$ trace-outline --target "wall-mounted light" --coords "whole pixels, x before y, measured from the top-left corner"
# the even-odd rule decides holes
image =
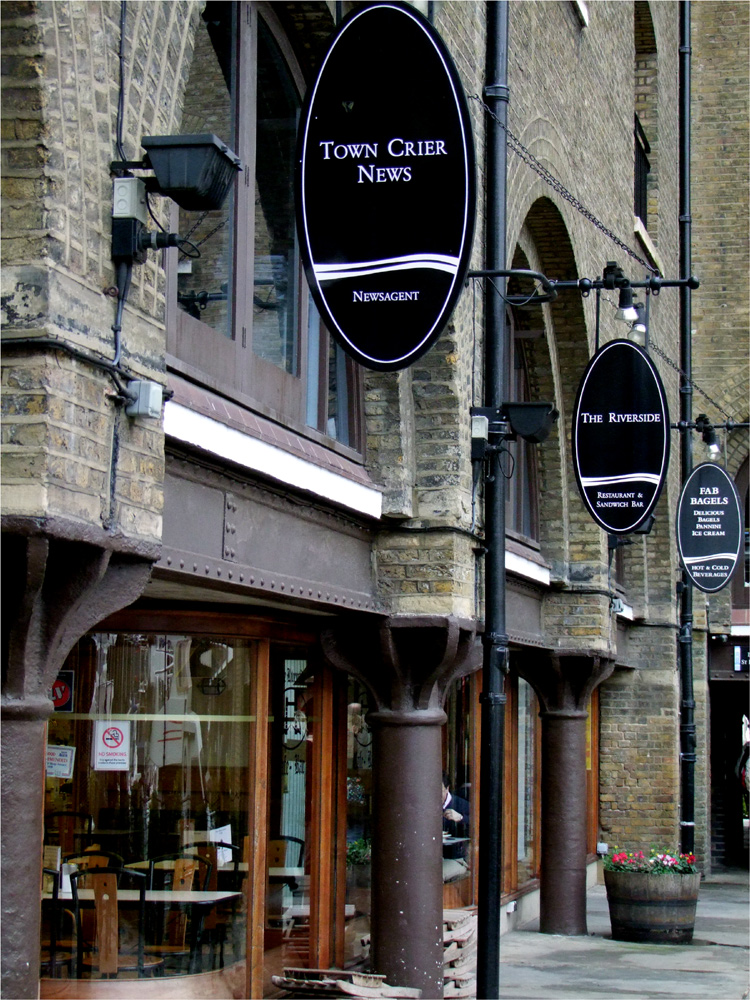
[[[548,402],[513,402],[503,404],[502,408],[510,424],[511,431],[516,435],[531,443],[541,443],[546,439],[559,415],[554,406]]]
[[[147,153],[141,161],[113,161],[110,169],[116,174],[137,170],[151,170],[155,176],[143,178],[147,191],[158,193],[173,200],[184,209],[191,211],[205,211],[218,209],[222,206],[236,173],[242,169],[241,161],[222,140],[213,134],[146,136],[140,141]]]
[[[530,443],[541,443],[547,438],[559,414],[551,402],[508,402],[499,407],[472,407],[470,411],[472,444],[471,459],[473,463],[484,461],[491,452],[502,450],[503,444],[489,443],[492,437],[503,442],[521,437]]]
[[[183,208],[190,211],[206,211],[221,208],[236,174],[242,169],[241,160],[218,138],[212,134],[148,136],[142,138],[141,143],[147,154],[148,165],[154,171],[155,191],[170,198]],[[147,188],[153,185],[147,179]]]

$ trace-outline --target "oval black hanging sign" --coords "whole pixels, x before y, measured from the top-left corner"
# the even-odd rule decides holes
[[[735,569],[740,552],[742,536],[742,513],[740,501],[734,482],[723,468],[713,463],[707,462],[696,467],[685,482],[680,498],[677,516],[677,540],[681,561],[693,585],[702,591],[709,593],[718,591],[727,585]]]
[[[645,352],[629,340],[614,340],[602,347],[589,363],[579,386],[573,419],[572,438],[575,472],[579,490],[587,508],[595,520],[609,533],[622,534],[634,531],[649,517],[659,497],[667,471],[670,449],[669,416],[665,392],[657,370]]]
[[[431,347],[446,323],[462,290],[471,252],[475,211],[474,151],[469,115],[462,84],[444,44],[429,22],[408,5],[383,3],[356,11],[343,22],[329,49],[307,101],[299,132],[297,183],[297,222],[308,281],[320,314],[343,348],[366,367],[380,371],[406,368]]]

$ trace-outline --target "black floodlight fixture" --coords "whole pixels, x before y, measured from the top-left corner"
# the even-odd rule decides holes
[[[638,535],[649,535],[655,523],[655,515],[651,514],[642,522],[640,526],[634,529],[632,533]]]
[[[196,135],[146,136],[140,141],[147,154],[148,163],[155,175],[156,189],[162,195],[170,198],[187,211],[205,211],[218,209],[222,206],[236,173],[242,169],[241,160],[215,134],[198,134]]]
[[[546,439],[559,415],[552,403],[548,402],[505,402],[502,407],[512,432],[516,435],[531,443],[541,443]]]
[[[145,185],[145,189],[170,198],[187,211],[209,211],[221,208],[237,172],[242,170],[241,160],[223,141],[213,134],[146,136],[140,141],[147,153],[141,161],[114,161],[110,169],[117,175],[130,177],[130,170],[152,170],[154,175],[138,182]]]

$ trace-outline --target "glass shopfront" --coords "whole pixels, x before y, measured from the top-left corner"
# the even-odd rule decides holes
[[[144,976],[179,977],[238,969],[254,997],[276,995],[274,980],[290,967],[363,967],[369,959],[372,738],[365,718],[369,708],[366,692],[358,681],[334,673],[316,658],[315,635],[287,626],[217,615],[201,634],[178,628],[151,628],[156,622],[185,626],[186,614],[133,615],[124,612],[116,623],[136,621],[142,630],[99,631],[84,638],[70,654],[53,690],[56,709],[48,723],[41,976],[59,979],[100,980],[109,974],[97,937],[96,873],[76,875],[103,866],[118,868],[116,937],[120,980]],[[138,880],[146,887],[143,920],[139,923]]]

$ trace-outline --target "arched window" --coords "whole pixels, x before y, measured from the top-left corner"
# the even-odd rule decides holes
[[[168,347],[170,368],[306,434],[321,435],[358,450],[358,393],[356,365],[332,342],[313,305],[302,270],[295,223],[294,178],[297,130],[305,81],[271,4],[208,1],[203,11],[183,100],[182,132],[216,134],[239,155],[244,165],[230,197],[220,211],[179,213],[178,232],[198,248],[199,256],[177,250],[171,285]]]

